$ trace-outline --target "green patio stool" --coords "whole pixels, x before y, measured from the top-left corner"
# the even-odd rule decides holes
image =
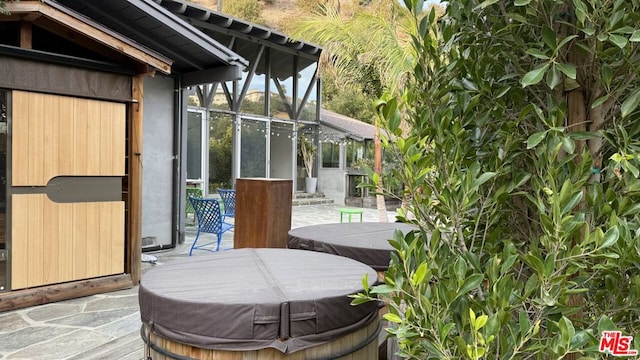
[[[362,222],[363,211],[362,209],[354,208],[343,208],[339,209],[340,213],[340,221],[342,224],[343,220],[343,215],[348,215],[347,219],[348,219],[349,224],[352,220],[352,215],[357,214],[361,215],[360,216],[360,222]]]

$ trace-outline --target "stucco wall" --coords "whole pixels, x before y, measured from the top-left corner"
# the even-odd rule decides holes
[[[142,217],[142,227],[143,247],[160,245],[167,246],[171,245],[172,235],[173,151],[173,135],[174,131],[173,118],[174,114],[173,79],[157,75],[153,77],[146,77],[144,83],[143,146],[142,160],[143,164]]]
[[[326,198],[334,200],[334,204],[344,205],[346,189],[346,171],[336,168],[320,168],[318,172],[318,180],[317,191],[324,193]]]

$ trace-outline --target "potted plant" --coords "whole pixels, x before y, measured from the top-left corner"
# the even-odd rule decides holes
[[[313,171],[314,159],[316,148],[312,141],[308,139],[305,135],[301,135],[299,140],[300,148],[300,152],[302,155],[305,168],[307,176],[305,179],[305,193],[315,193],[317,185],[317,178],[313,176]]]

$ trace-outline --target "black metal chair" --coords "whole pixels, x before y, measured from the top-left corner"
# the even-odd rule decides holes
[[[236,191],[231,189],[224,189],[218,188],[217,190],[223,202],[224,207],[223,212],[223,217],[235,217],[235,205]]]
[[[189,200],[195,211],[197,222],[197,233],[189,253],[190,257],[195,249],[210,251],[219,251],[223,233],[232,229],[234,224],[225,223],[220,210],[220,205],[217,199],[213,198],[197,198],[190,196]],[[207,242],[201,245],[196,246],[201,233],[209,233],[217,235],[217,241]],[[215,250],[212,250],[206,247],[214,243],[217,243]]]

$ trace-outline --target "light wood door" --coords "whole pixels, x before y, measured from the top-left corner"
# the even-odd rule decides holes
[[[123,273],[125,254],[125,210],[123,201],[62,203],[51,202],[43,189],[42,193],[14,193],[11,197],[10,221],[11,227],[11,288],[15,290],[25,288]],[[25,186],[34,189],[45,187],[52,178],[59,176],[125,176],[125,135],[126,113],[125,104],[18,91],[13,91],[12,96],[12,167],[11,186],[15,189]]]

